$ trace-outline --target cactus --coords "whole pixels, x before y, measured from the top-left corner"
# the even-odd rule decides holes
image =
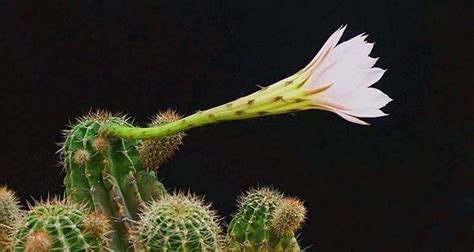
[[[255,251],[300,251],[295,236],[294,231],[300,227],[305,217],[306,210],[301,202],[294,198],[287,198],[277,191],[269,188],[252,189],[240,198],[240,207],[229,225],[226,240],[228,251],[244,251],[248,252]]]
[[[146,206],[140,217],[135,233],[135,242],[143,249],[147,251],[177,251],[181,252],[190,251],[218,251],[221,239],[220,230],[215,212],[210,209],[210,205],[203,204],[203,200],[192,195],[179,194],[169,195],[158,201],[155,201]]]
[[[0,251],[3,251],[10,247],[10,238],[13,226],[16,222],[21,216],[21,212],[19,202],[13,191],[9,190],[4,186],[0,186]]]
[[[84,206],[55,198],[44,202],[39,202],[35,207],[31,207],[30,211],[15,225],[13,236],[13,250],[18,252],[23,251],[31,252],[36,251],[102,251],[108,250],[108,241],[107,237],[110,231],[109,218],[105,215],[96,211],[92,212]]]
[[[142,166],[139,149],[142,144],[141,140],[128,140],[109,137],[99,132],[102,124],[112,122],[121,125],[130,125],[126,118],[113,115],[105,111],[99,111],[89,114],[79,119],[77,124],[70,130],[66,132],[66,139],[62,148],[63,158],[66,174],[64,181],[67,196],[75,202],[85,204],[93,210],[99,210],[117,220],[113,223],[115,231],[112,235],[112,248],[116,251],[130,246],[132,226],[132,221],[138,217],[138,209],[144,202],[160,198],[165,192],[164,188],[158,181],[154,172],[150,168]]]

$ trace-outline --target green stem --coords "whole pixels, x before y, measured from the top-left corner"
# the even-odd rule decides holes
[[[291,112],[297,110],[302,110],[311,108],[311,102],[306,95],[306,92],[300,89],[301,85],[307,80],[307,76],[296,74],[275,84],[244,97],[239,98],[233,101],[204,111],[200,111],[176,121],[156,127],[152,127],[144,128],[123,126],[111,123],[104,126],[102,131],[110,136],[128,139],[145,139],[169,136],[189,129],[223,121],[239,120],[262,116],[279,114]]]

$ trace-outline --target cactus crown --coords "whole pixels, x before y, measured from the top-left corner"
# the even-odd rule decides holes
[[[105,235],[110,232],[107,218],[102,219],[100,224],[104,231],[98,234],[87,228],[87,219],[91,219],[90,215],[96,215],[92,213],[84,206],[55,198],[50,200],[44,201],[37,203],[35,207],[31,207],[31,211],[16,224],[13,243],[13,249],[16,251],[48,251],[52,250],[69,251],[101,251],[106,249],[108,241]]]
[[[221,238],[217,215],[210,207],[211,206],[204,203],[202,199],[189,194],[177,193],[172,195],[168,195],[159,201],[155,201],[146,206],[140,217],[135,234],[136,243],[148,251],[218,251]]]

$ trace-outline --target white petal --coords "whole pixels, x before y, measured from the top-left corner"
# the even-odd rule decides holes
[[[337,59],[337,58],[341,58],[347,56],[348,53],[353,54],[355,54],[363,56],[368,56],[370,53],[372,49],[374,44],[372,43],[367,43],[364,38],[368,37],[363,35],[363,34],[359,34],[361,35],[356,36],[349,40],[341,43],[342,44],[337,45],[332,56],[333,57]]]
[[[338,30],[331,35],[320,50],[308,65],[304,68],[305,70],[310,68],[315,65],[321,60],[324,55],[328,53],[328,51],[333,49],[337,44],[342,36],[347,26],[341,26]]]
[[[345,110],[341,111],[341,112],[354,116],[359,117],[370,118],[387,116],[388,114],[385,113],[379,109],[370,109],[368,110],[351,110],[347,111]]]
[[[310,88],[316,88],[328,84],[332,84],[331,88],[327,90],[329,95],[339,95],[354,91],[359,88],[361,83],[364,76],[364,70],[358,67],[359,57],[355,57],[352,55],[347,55],[346,57],[338,59],[337,61],[334,61],[330,64],[325,64],[315,71],[313,75],[309,79],[307,87]]]
[[[346,120],[350,122],[362,125],[370,125],[370,124],[355,117],[342,113],[343,112],[333,111],[337,114]]]
[[[358,65],[361,69],[365,69],[373,67],[378,60],[380,58],[365,57],[361,57],[360,62],[359,61]]]
[[[378,68],[372,68],[368,70],[367,70],[362,80],[363,84],[363,86],[368,87],[372,85],[381,79],[381,78],[386,71],[386,70]]]
[[[364,88],[354,93],[347,95],[344,97],[340,97],[340,99],[336,99],[336,101],[342,104],[347,109],[357,110],[378,109],[383,107],[393,100],[384,93],[378,89],[372,88]]]

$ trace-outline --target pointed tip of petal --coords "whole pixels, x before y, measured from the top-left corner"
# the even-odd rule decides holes
[[[336,111],[332,111],[337,114],[344,119],[350,122],[361,125],[370,125],[370,124],[356,117],[346,114],[342,112]]]

